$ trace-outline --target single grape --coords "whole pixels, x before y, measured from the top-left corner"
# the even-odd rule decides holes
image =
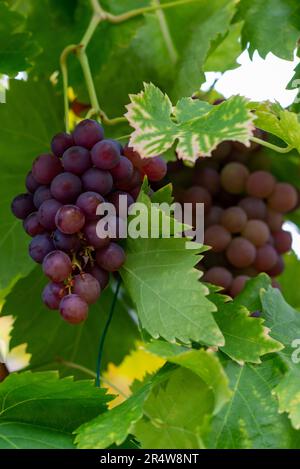
[[[104,135],[104,131],[102,126],[97,122],[93,120],[89,119],[85,119],[80,122],[76,127],[73,133],[73,138],[75,145],[82,146],[90,150],[95,144],[103,139]]]
[[[33,197],[33,201],[36,208],[39,209],[43,202],[52,198],[52,195],[49,187],[47,186],[42,185],[36,190]]]
[[[74,205],[63,205],[58,211],[55,218],[56,227],[64,234],[73,234],[79,232],[83,227],[85,223],[85,218],[84,214],[80,208]]]
[[[134,168],[130,160],[124,156],[123,157],[121,154],[119,163],[113,168],[110,171],[114,181],[124,182],[131,180],[132,176],[133,176]]]
[[[38,219],[41,225],[49,231],[52,231],[56,229],[55,218],[56,214],[61,207],[63,207],[61,203],[54,199],[49,199],[42,203],[38,211]]]
[[[266,272],[273,268],[277,262],[278,260],[278,255],[276,251],[271,245],[267,244],[263,246],[258,248],[257,251],[254,266],[259,272]]]
[[[248,194],[253,197],[262,198],[266,198],[270,196],[273,191],[275,187],[276,181],[273,175],[267,171],[259,170],[251,173],[247,180],[246,189]]]
[[[139,153],[137,152],[131,147],[127,144],[126,144],[123,149],[123,153],[131,162],[135,168],[141,168],[143,164],[143,161]]]
[[[140,187],[142,183],[142,177],[140,172],[138,169],[134,168],[132,176],[129,180],[120,180],[115,182],[115,188],[121,190],[126,191],[130,191],[136,187],[138,186]]]
[[[29,248],[29,253],[33,260],[38,263],[42,263],[44,259],[47,254],[54,250],[54,246],[51,238],[49,234],[45,233],[43,233],[38,235],[34,236],[30,243]]]
[[[51,149],[52,151],[57,157],[61,157],[66,150],[73,145],[74,145],[73,137],[69,134],[64,132],[62,132],[57,134],[52,138],[51,145]]]
[[[161,157],[157,156],[144,160],[142,167],[142,170],[144,174],[148,177],[149,181],[151,181],[156,182],[161,180],[166,176],[167,172],[167,163]]]
[[[227,258],[231,264],[235,267],[240,268],[244,268],[250,266],[254,262],[256,254],[256,250],[254,245],[248,240],[244,238],[240,237],[235,237],[230,243],[228,247],[226,252]]]
[[[296,189],[291,185],[287,183],[276,183],[274,190],[268,199],[268,206],[272,209],[279,212],[284,213],[291,211],[297,205],[298,201],[298,195]]]
[[[67,279],[72,272],[72,264],[69,256],[65,252],[58,250],[56,250],[51,252],[44,258],[43,263],[43,270],[44,274],[48,277],[54,282],[61,282]]]
[[[250,278],[249,276],[244,275],[240,275],[236,277],[233,280],[230,290],[230,296],[233,298],[237,296],[244,288],[246,283]]]
[[[110,138],[107,138],[106,141],[108,141],[114,144],[118,149],[121,154],[123,153],[123,148],[122,144],[118,141]]]
[[[65,296],[65,291],[64,284],[62,283],[57,283],[49,282],[45,287],[42,294],[42,299],[45,305],[50,309],[54,310],[58,310],[61,299]]]
[[[85,224],[83,231],[87,244],[95,248],[95,249],[99,249],[108,245],[110,241],[109,237],[99,237],[97,233],[97,225],[98,221],[92,221]]]
[[[102,195],[105,195],[111,191],[113,186],[113,180],[110,172],[98,169],[99,168],[90,168],[82,175],[82,179],[83,187],[85,191],[93,191],[98,193]]]
[[[33,176],[32,171],[31,171],[27,174],[25,184],[28,191],[28,192],[33,193],[37,190],[40,185],[35,179]]]
[[[28,235],[32,237],[42,233],[45,231],[45,228],[40,224],[37,212],[34,212],[29,215],[26,218],[23,222],[23,226],[25,231]]]
[[[224,210],[221,217],[221,223],[226,229],[232,233],[240,233],[243,229],[245,226],[247,222],[247,216],[243,209],[239,207],[235,206],[234,207],[230,207]]]
[[[243,164],[236,162],[231,162],[224,166],[221,172],[221,184],[224,189],[228,192],[234,194],[240,194],[244,192],[249,174],[248,169]]]
[[[212,225],[220,224],[220,221],[222,216],[223,210],[221,207],[217,206],[212,206],[208,213],[205,217],[205,226],[206,228]]]
[[[92,304],[96,302],[100,295],[100,285],[98,281],[95,277],[88,273],[80,273],[74,277],[73,291],[89,304]]]
[[[62,163],[65,171],[78,175],[82,175],[85,171],[91,167],[91,161],[90,152],[86,148],[78,146],[72,146],[66,150],[63,154],[62,159]]]
[[[228,230],[226,230],[223,226],[219,225],[212,225],[205,230],[204,237],[204,243],[212,248],[212,251],[217,252],[221,252],[225,250],[231,241],[231,236]]]
[[[31,194],[20,194],[14,198],[11,204],[11,209],[14,215],[18,218],[23,220],[31,213],[35,211],[35,207],[33,202],[33,198]]]
[[[284,262],[281,256],[278,256],[277,259],[276,263],[271,269],[266,272],[270,277],[276,277],[280,275],[284,270],[284,266],[285,268]]]
[[[272,234],[274,242],[274,246],[276,250],[279,254],[283,254],[288,252],[291,250],[292,244],[292,236],[290,232],[282,230],[275,232]]]
[[[217,266],[213,267],[206,271],[203,277],[203,281],[219,286],[226,290],[230,287],[232,280],[232,275],[230,271],[223,267]]]
[[[51,154],[43,154],[36,158],[36,159],[33,163],[32,169],[32,173],[34,178],[39,184],[43,184],[45,185],[50,184],[54,177],[63,171],[63,169],[59,158]]]
[[[134,200],[132,196],[128,193],[124,191],[116,191],[112,193],[107,197],[108,202],[112,203],[115,207],[117,216],[121,216],[121,218],[127,218],[128,212],[129,207],[134,203]]]
[[[267,209],[266,221],[271,231],[279,231],[281,228],[284,221],[283,216],[281,213],[274,211],[270,209]]]
[[[93,164],[98,168],[104,170],[109,170],[117,166],[120,161],[120,151],[116,144],[111,141],[107,140],[102,140],[94,145],[91,151],[91,156]]]
[[[221,187],[220,178],[218,171],[212,168],[208,167],[207,167],[200,171],[197,175],[197,184],[198,184],[208,190],[212,195],[216,195],[219,191]]]
[[[88,269],[88,273],[90,273],[93,277],[97,278],[96,279],[99,283],[102,291],[105,289],[109,282],[109,272],[108,272],[105,270],[96,265],[94,265],[94,266]]]
[[[191,187],[185,191],[183,198],[183,202],[186,203],[191,203],[194,205],[198,203],[203,203],[204,205],[204,209],[205,213],[208,213],[211,207],[212,201],[211,195],[210,194],[206,189],[199,186],[193,186]]]
[[[59,201],[63,203],[67,203],[74,202],[81,192],[82,190],[82,184],[80,178],[76,175],[69,172],[64,172],[55,177],[52,182],[50,188],[52,196]]]
[[[125,253],[121,246],[115,243],[111,242],[108,246],[96,251],[96,261],[99,266],[105,270],[109,272],[113,272],[117,271],[121,268],[125,261],[126,257]]]
[[[270,236],[270,231],[267,224],[264,221],[252,219],[247,222],[242,232],[242,236],[250,241],[257,247],[264,246],[262,245],[266,244]]]
[[[91,191],[81,193],[76,202],[76,204],[84,213],[87,220],[90,220],[97,219],[97,213],[96,215],[97,208],[100,204],[104,202],[104,198],[99,194],[95,192]]]
[[[265,219],[267,211],[266,205],[263,200],[257,198],[251,197],[246,197],[241,200],[238,205],[244,210],[249,220],[250,219]]]
[[[56,229],[53,235],[53,239],[54,245],[57,250],[59,250],[63,251],[67,253],[77,252],[80,248],[81,246],[81,242],[79,238],[76,234],[65,234]]]
[[[86,320],[88,315],[88,305],[79,295],[75,294],[70,294],[63,297],[60,303],[59,307],[60,313],[64,320],[72,324],[77,324],[82,322]]]

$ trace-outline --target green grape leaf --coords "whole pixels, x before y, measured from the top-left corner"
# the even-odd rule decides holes
[[[296,149],[300,153],[300,123],[298,119],[298,114],[282,109],[280,105],[276,103],[265,102],[255,107],[255,113],[257,117],[254,124],[261,129],[274,135],[281,139],[289,146]]]
[[[266,0],[262,2],[259,0],[241,0],[237,5],[238,10],[235,19],[237,21],[244,21],[244,25],[242,31],[242,47],[246,48],[249,43],[249,55],[252,57],[256,49],[263,59],[270,52],[286,60],[293,60],[293,53],[300,35],[299,18],[300,20],[300,8],[297,0]]]
[[[213,394],[206,384],[195,373],[183,368],[179,368],[173,372],[167,383],[155,388],[147,399],[144,405],[144,417],[135,423],[134,430],[134,434],[141,444],[142,448],[153,449],[161,448],[168,449],[196,449],[204,447],[203,437],[208,433],[210,416],[213,410],[214,402]]]
[[[299,357],[300,335],[300,313],[294,309],[287,303],[278,289],[269,288],[261,292],[261,298],[264,315],[272,330],[272,335],[277,338],[285,345],[285,349],[281,353],[287,366],[288,370],[284,377],[273,391],[278,399],[280,412],[287,412],[294,428],[300,429],[300,372]]]
[[[19,80],[13,80],[10,85],[10,89],[7,93],[7,104],[0,104],[0,151],[1,155],[0,214],[1,219],[0,234],[0,241],[2,261],[0,267],[0,289],[6,288],[19,276],[26,275],[33,267],[33,263],[28,254],[28,246],[30,239],[23,231],[22,222],[13,216],[10,209],[12,199],[17,195],[26,191],[24,186],[26,174],[30,170],[32,161],[41,153],[49,151],[52,136],[63,129],[62,105],[50,84],[33,81],[26,82]]]
[[[2,311],[2,315],[12,315],[16,317],[11,342],[12,347],[24,342],[28,344],[27,350],[32,354],[31,369],[51,368],[59,368],[63,374],[73,374],[77,377],[83,378],[82,372],[71,369],[59,363],[59,359],[77,363],[94,371],[96,367],[96,360],[100,337],[104,327],[113,297],[113,291],[109,288],[102,292],[99,302],[90,307],[89,317],[86,322],[75,327],[63,321],[58,312],[54,312],[47,309],[42,302],[41,293],[47,281],[38,267],[27,277],[18,281],[7,298]],[[128,314],[128,309],[124,297],[120,295],[116,306],[116,310],[107,336],[107,340],[110,346],[104,349],[103,366],[109,362],[119,363],[133,346],[139,335],[137,327]]]
[[[188,344],[192,340],[210,345],[223,345],[223,338],[213,318],[212,312],[215,308],[213,304],[207,300],[208,289],[198,281],[201,274],[194,267],[198,260],[197,255],[201,250],[197,244],[193,242],[193,249],[188,249],[186,245],[187,239],[182,237],[157,238],[149,237],[128,238],[126,244],[126,261],[120,272],[127,290],[137,308],[138,315],[142,326],[154,338],[161,337],[171,342],[177,339]],[[141,192],[139,202],[143,201],[149,217],[152,207],[149,197]],[[168,216],[162,211],[157,209],[165,226]],[[150,223],[147,230],[151,231],[154,226]]]
[[[299,447],[300,441],[300,432],[293,430],[287,417],[278,413],[278,403],[276,397],[272,394],[272,390],[282,379],[283,373],[281,360],[277,357],[267,360],[259,365],[246,364],[242,367],[230,361],[225,369],[230,381],[233,394],[230,401],[212,421],[212,429],[209,440],[209,446],[213,448],[232,449],[262,449],[295,448]]]
[[[294,282],[296,277],[297,279],[300,275],[300,263],[295,253],[292,252],[284,256],[285,269],[278,279],[280,284],[282,293],[287,303],[289,304],[298,310],[300,309],[300,289],[294,287]]]
[[[54,372],[44,372],[38,373],[25,372],[18,374],[10,374],[0,386],[0,449],[34,449],[73,448],[72,433],[76,427],[106,410],[106,403],[109,399],[103,390],[96,389],[92,381],[75,381],[71,378],[59,379],[58,374]]]
[[[262,306],[260,297],[260,293],[263,289],[267,289],[271,285],[271,281],[269,276],[265,273],[261,273],[253,278],[248,280],[244,288],[241,292],[235,299],[235,303],[245,307],[251,312],[260,311],[262,310]]]
[[[25,18],[17,12],[11,10],[5,2],[0,2],[0,15],[1,19],[0,30],[0,73],[2,73],[13,77],[18,74],[18,72],[28,70],[32,65],[34,57],[39,53],[39,48],[36,42],[32,40],[31,34],[25,30]]]
[[[133,395],[116,407],[105,413],[98,416],[92,420],[82,425],[75,431],[76,435],[75,442],[79,449],[100,449],[108,447],[114,443],[118,445],[122,444],[130,433],[133,433],[135,423],[143,417],[143,407],[145,402],[151,391],[152,387],[164,381],[168,378],[170,371],[166,367],[157,374],[145,380],[145,381]]]
[[[210,297],[211,301],[216,305],[218,310],[215,314],[216,321],[225,338],[225,345],[220,348],[227,356],[241,364],[246,362],[257,363],[261,363],[261,357],[266,354],[279,351],[284,347],[281,343],[269,336],[270,330],[264,324],[264,319],[260,318],[250,317],[251,312],[237,300],[232,300],[220,294],[212,294]]]
[[[231,25],[228,32],[225,36],[222,41],[217,41],[217,45],[213,44],[211,52],[210,52],[204,65],[204,70],[207,72],[211,71],[218,72],[226,72],[227,70],[234,69],[240,65],[236,62],[237,57],[242,53],[240,38],[242,23],[237,23],[232,25]]]
[[[200,377],[213,392],[214,396],[214,413],[217,413],[229,399],[231,395],[231,393],[228,387],[228,380],[224,371],[216,354],[207,351],[203,349],[197,350],[193,350],[180,346],[161,341],[153,341],[146,347],[150,352],[160,356],[170,362],[181,366],[190,370]]]
[[[178,140],[176,147],[178,158],[194,162],[199,156],[210,156],[213,149],[221,142],[225,140],[234,140],[249,145],[249,140],[252,134],[254,117],[247,107],[247,100],[239,96],[235,96],[217,106],[210,105],[206,102],[185,98],[181,99],[173,110],[170,99],[152,84],[145,83],[144,90],[138,94],[130,96],[131,102],[127,107],[126,117],[131,126],[135,129],[131,136],[130,143],[144,158],[165,152]]]

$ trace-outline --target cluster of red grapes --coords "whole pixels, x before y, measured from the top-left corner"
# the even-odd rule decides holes
[[[273,280],[273,285],[279,287],[278,283],[275,279],[284,269],[282,255],[291,249],[292,238],[290,233],[282,229],[284,220],[283,215],[298,207],[298,191],[291,185],[284,182],[278,182],[268,170],[260,169],[253,170],[261,154],[257,154],[258,146],[254,144],[249,148],[237,143],[223,142],[213,153],[212,157],[199,159],[193,169],[182,168],[178,162],[170,166],[169,175],[177,191],[177,200],[183,202],[204,203],[205,223],[204,241],[211,249],[198,266],[204,273],[203,280],[223,288],[225,292],[234,297],[243,289],[247,280],[261,272],[266,272]]]
[[[22,220],[24,229],[32,239],[29,246],[29,254],[35,262],[42,264],[43,272],[50,280],[42,294],[43,301],[50,309],[59,310],[63,318],[70,323],[75,324],[85,320],[88,314],[88,305],[95,302],[109,282],[109,274],[118,271],[125,261],[125,253],[117,236],[98,236],[96,227],[100,218],[97,214],[97,207],[104,202],[109,202],[114,205],[116,213],[115,227],[121,224],[119,207],[121,195],[126,197],[127,209],[135,201],[139,193],[144,175],[151,181],[158,181],[165,176],[167,169],[166,163],[160,158],[143,159],[128,146],[123,147],[116,141],[104,138],[103,127],[94,120],[86,119],[78,124],[72,134],[60,133],[54,136],[51,143],[52,153],[42,154],[36,158],[26,178],[27,193],[18,195],[12,202],[12,211],[16,217]]]

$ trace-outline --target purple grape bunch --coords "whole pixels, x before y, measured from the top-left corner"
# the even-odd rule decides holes
[[[95,303],[109,283],[111,273],[117,272],[125,262],[126,255],[118,239],[98,236],[96,227],[100,217],[96,213],[99,205],[108,201],[114,205],[117,213],[115,223],[122,223],[118,220],[120,196],[125,194],[128,208],[137,199],[144,175],[151,181],[157,182],[165,177],[168,165],[159,157],[144,159],[128,145],[124,147],[117,141],[104,138],[104,130],[98,122],[90,119],[84,119],[76,126],[72,134],[61,132],[54,136],[51,143],[52,152],[39,155],[34,161],[25,181],[27,192],[14,198],[11,207],[13,214],[23,221],[24,230],[32,238],[29,247],[29,254],[36,263],[42,264],[42,268],[49,281],[42,293],[42,300],[49,309],[59,311],[63,319],[72,324],[77,324],[87,319],[89,305]]]

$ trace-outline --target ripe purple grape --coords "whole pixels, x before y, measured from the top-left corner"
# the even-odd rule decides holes
[[[243,209],[239,207],[235,206],[234,207],[230,207],[224,210],[221,216],[221,222],[222,224],[229,232],[234,233],[240,233],[244,228],[247,222],[247,216]]]
[[[90,220],[97,219],[97,208],[100,204],[104,202],[104,198],[99,194],[95,192],[91,191],[87,191],[89,192],[83,192],[78,198],[76,202],[76,204],[84,213],[87,220]]]
[[[167,171],[167,165],[165,161],[161,157],[157,156],[156,156],[146,160],[143,164],[142,167],[143,172],[145,173],[149,180],[154,182],[162,180],[166,175]]]
[[[49,309],[54,310],[58,310],[61,299],[66,295],[64,285],[63,283],[57,283],[49,282],[45,287],[42,293],[42,299],[44,303]]]
[[[115,182],[115,185],[116,189],[126,191],[130,191],[139,186],[139,188],[142,182],[142,177],[140,172],[138,169],[134,168],[132,176],[129,180],[120,180]]]
[[[99,266],[105,270],[109,272],[115,272],[119,270],[122,266],[126,260],[126,256],[124,251],[121,246],[115,243],[111,242],[108,246],[96,251],[96,261]]]
[[[40,184],[37,182],[33,176],[32,171],[31,171],[27,174],[25,184],[28,191],[28,192],[33,193],[37,190]]]
[[[86,148],[78,146],[72,146],[66,150],[63,154],[62,159],[62,163],[65,171],[75,174],[80,175],[84,173],[88,169],[91,167],[91,161],[90,152]]]
[[[100,285],[97,279],[88,273],[80,273],[74,277],[73,291],[83,299],[89,304],[92,304],[96,302],[100,295],[101,290]]]
[[[65,252],[58,250],[56,250],[51,252],[44,258],[43,263],[43,270],[44,274],[52,280],[52,281],[57,283],[66,280],[72,271],[72,263],[69,256]]]
[[[99,249],[108,245],[110,241],[109,237],[99,237],[97,233],[97,225],[98,221],[97,220],[93,221],[92,221],[85,224],[83,231],[87,244],[94,247],[95,249]]]
[[[18,218],[22,220],[23,220],[31,213],[35,211],[35,207],[33,202],[33,198],[31,194],[20,194],[14,198],[11,205],[11,209],[14,215]]]
[[[253,197],[262,198],[266,198],[270,196],[273,191],[275,187],[276,181],[272,174],[266,171],[260,170],[254,172],[250,174],[247,180],[246,189],[248,194]]]
[[[95,266],[89,268],[88,271],[99,283],[102,291],[106,288],[109,282],[109,272],[108,272],[105,270],[96,265],[93,265]]]
[[[130,160],[124,156],[123,157],[121,154],[119,163],[113,168],[110,171],[114,181],[124,182],[128,181],[132,178],[134,170],[134,168]]]
[[[49,199],[44,202],[41,205],[38,211],[38,219],[41,225],[49,231],[53,231],[56,227],[55,218],[57,211],[62,207],[61,203],[54,199]]]
[[[52,196],[59,201],[63,203],[69,203],[74,202],[82,191],[82,184],[80,178],[76,175],[69,172],[64,172],[55,177],[52,182],[50,188]]]
[[[63,169],[60,161],[58,157],[51,154],[42,154],[36,158],[36,159],[33,163],[32,169],[32,173],[34,178],[39,184],[43,184],[45,185],[50,184],[54,177],[64,170]]]
[[[89,119],[85,119],[78,124],[77,125],[73,133],[73,138],[75,145],[82,146],[90,150],[97,142],[101,141],[104,137],[104,133],[103,128],[100,124],[93,120]]]
[[[109,170],[117,166],[120,161],[120,151],[118,147],[112,141],[106,140],[102,140],[94,145],[91,151],[91,156],[93,164],[98,168],[104,170]]]
[[[82,181],[83,187],[85,191],[93,191],[98,193],[102,195],[106,195],[112,190],[113,184],[113,179],[110,172],[98,169],[99,168],[89,168],[82,176]]]
[[[60,313],[63,319],[71,324],[78,324],[86,320],[88,315],[88,305],[79,295],[75,294],[70,294],[63,297],[60,303],[59,307]]]
[[[272,234],[274,242],[274,246],[276,250],[279,254],[283,254],[288,252],[291,250],[292,244],[292,236],[290,232],[282,230],[275,232]]]
[[[47,186],[40,186],[35,192],[33,197],[33,201],[36,208],[39,209],[43,202],[52,198],[52,195],[49,187]]]
[[[76,252],[80,249],[81,245],[81,242],[79,238],[76,234],[65,234],[56,229],[53,235],[53,239],[54,245],[57,250],[59,250],[63,251],[67,253],[72,253]]]
[[[257,249],[256,257],[255,259],[254,266],[258,272],[266,272],[273,268],[276,264],[278,259],[278,255],[276,251],[271,245],[267,244]]]
[[[267,209],[266,221],[271,231],[279,231],[281,228],[284,221],[283,216],[281,213],[274,211],[270,209]]]
[[[34,212],[29,215],[26,218],[23,222],[23,226],[25,231],[29,236],[33,237],[44,232],[45,228],[40,224],[37,212]]]
[[[33,260],[38,263],[42,263],[44,259],[47,254],[54,250],[54,246],[51,238],[49,234],[45,233],[44,233],[34,236],[29,246],[29,253]]]
[[[85,217],[83,211],[78,207],[74,205],[65,205],[60,208],[56,214],[55,220],[56,226],[62,233],[67,234],[73,234],[79,232],[83,227],[85,223]]]
[[[57,157],[61,157],[66,150],[74,144],[73,138],[70,134],[63,132],[56,134],[53,138],[51,142],[51,147],[52,151]]]
[[[235,237],[230,243],[226,251],[227,258],[231,264],[235,267],[240,268],[244,268],[250,266],[254,262],[256,254],[256,250],[254,245],[246,239],[241,237]]]

